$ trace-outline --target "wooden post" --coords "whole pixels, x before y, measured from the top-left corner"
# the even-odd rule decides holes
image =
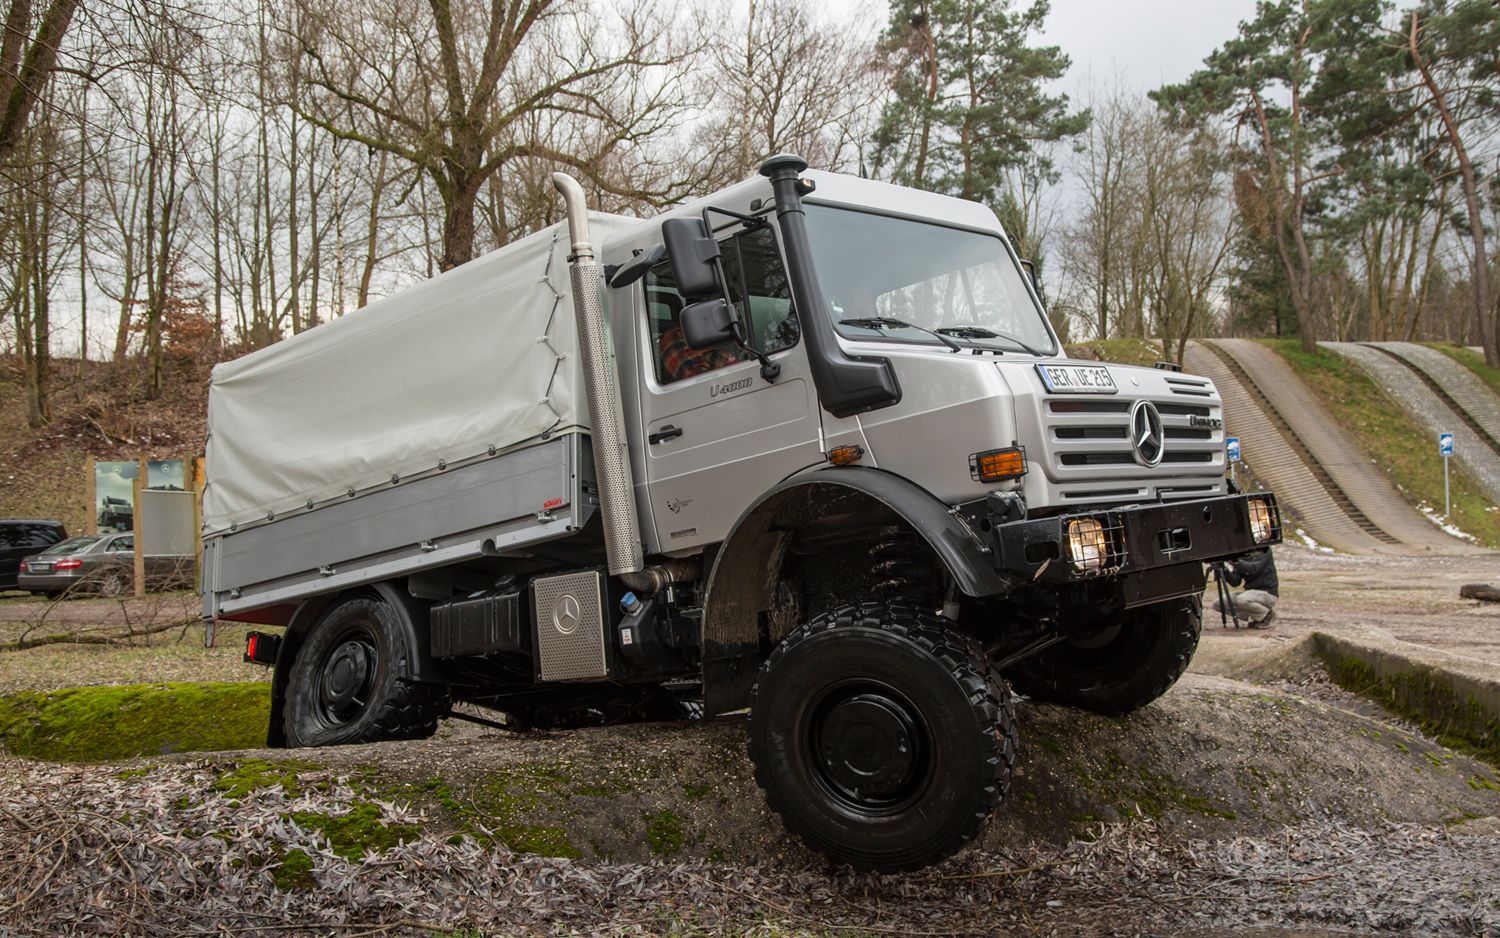
[[[132,523],[134,550],[134,595],[139,598],[145,596],[146,586],[146,570],[144,548],[142,533],[143,528],[141,496],[146,487],[147,460],[139,459],[137,475],[132,487]]]
[[[185,472],[188,476],[190,489],[194,494],[193,522],[194,535],[195,568],[198,572],[200,583],[203,554],[202,525],[202,512],[205,483],[202,458],[198,457],[189,457],[184,462]]]
[[[98,512],[96,482],[97,478],[97,458],[90,453],[86,458],[85,468],[87,473],[86,486],[86,492],[87,504],[85,514],[86,519],[84,533],[90,535],[98,534]]]
[[[185,467],[191,471],[192,487],[194,494],[194,509],[193,514],[195,561],[195,578],[200,596],[202,598],[204,581],[203,560],[202,516],[205,483],[204,462],[202,457],[191,457]],[[205,623],[204,643],[205,647],[214,647],[214,621],[208,619]]]

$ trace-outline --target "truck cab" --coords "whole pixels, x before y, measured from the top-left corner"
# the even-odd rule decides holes
[[[754,178],[647,221],[589,214],[578,182],[557,173],[569,220],[373,306],[217,369],[211,390],[204,576],[205,617],[285,625],[248,636],[247,659],[274,666],[271,743],[308,746],[427,735],[458,700],[503,713],[509,729],[748,711],[749,752],[770,805],[811,848],[858,868],[891,871],[935,864],[973,839],[1004,796],[1017,752],[1013,701],[1021,696],[1123,715],[1150,704],[1182,675],[1198,643],[1205,564],[1273,546],[1282,535],[1274,494],[1226,488],[1222,402],[1211,382],[1169,366],[1150,369],[1068,359],[1023,265],[991,210],[975,203],[838,174],[811,172],[797,156],[778,156]],[[288,396],[329,401],[327,412],[290,412]]]

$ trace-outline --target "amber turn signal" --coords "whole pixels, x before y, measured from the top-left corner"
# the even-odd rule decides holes
[[[969,457],[971,477],[977,481],[992,483],[1020,477],[1026,473],[1024,447],[992,450],[973,454]]]
[[[828,460],[831,464],[840,466],[852,464],[858,462],[864,454],[863,448],[856,444],[851,444],[835,447],[826,454]]]

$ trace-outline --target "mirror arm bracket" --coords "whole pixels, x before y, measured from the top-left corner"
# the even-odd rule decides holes
[[[712,260],[722,292],[723,298],[733,315],[733,331],[735,344],[759,363],[761,377],[769,383],[774,382],[781,370],[779,363],[773,362],[765,353],[748,343],[745,338],[745,324],[741,321],[738,308],[731,297],[723,266],[722,253],[716,252]],[[715,212],[736,218],[744,222],[747,228],[764,224],[764,219],[745,215],[725,209],[706,207],[702,213],[705,228],[712,234],[713,228],[709,218],[709,212]]]

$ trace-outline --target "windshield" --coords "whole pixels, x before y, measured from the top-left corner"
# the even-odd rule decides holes
[[[945,226],[823,206],[807,206],[806,219],[821,286],[828,297],[839,333],[851,338],[894,339],[909,343],[941,344],[936,332],[965,344],[1019,351],[1027,346],[1049,355],[1057,350],[1041,312],[1030,297],[1020,269],[999,237]],[[855,325],[843,320],[864,320]]]
[[[44,554],[52,555],[69,553],[81,551],[91,545],[96,543],[100,540],[100,536],[77,536],[60,542],[43,551]]]

